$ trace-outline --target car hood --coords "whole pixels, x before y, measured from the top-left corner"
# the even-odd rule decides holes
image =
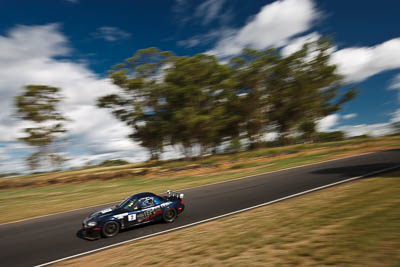
[[[95,212],[89,215],[88,218],[94,219],[107,216],[121,213],[121,208],[120,208],[117,206],[112,206]]]

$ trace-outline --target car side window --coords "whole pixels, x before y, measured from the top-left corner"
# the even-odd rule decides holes
[[[154,204],[157,205],[161,204],[163,201],[161,201],[159,197],[154,197]]]
[[[153,197],[145,197],[140,200],[139,207],[142,209],[148,208],[154,206],[154,201]]]

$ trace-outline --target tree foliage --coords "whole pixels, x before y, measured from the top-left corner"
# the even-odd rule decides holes
[[[66,119],[62,115],[57,109],[57,107],[62,98],[59,93],[60,89],[59,88],[42,85],[26,85],[23,93],[15,98],[15,103],[17,110],[17,116],[23,120],[29,122],[32,126],[24,129],[24,137],[20,138],[20,140],[34,147],[36,147],[37,151],[31,154],[27,159],[27,163],[32,170],[39,168],[42,161],[47,160],[53,166],[61,166],[65,160],[63,157],[56,153],[54,146],[60,135],[66,132],[63,123]]]
[[[179,144],[184,149],[184,154],[188,157],[193,155],[192,148],[197,144],[200,148],[200,154],[204,154],[208,149],[217,145],[222,141],[223,135],[222,133],[225,129],[230,116],[227,113],[226,101],[229,96],[231,87],[227,85],[230,82],[231,70],[225,66],[218,63],[214,56],[200,54],[193,57],[181,57],[176,59],[173,64],[173,68],[166,74],[164,86],[166,110],[169,115],[168,129],[170,143],[174,145]]]
[[[163,78],[164,73],[170,68],[170,64],[174,59],[174,55],[170,52],[163,52],[156,48],[141,49],[132,57],[114,67],[109,73],[112,80],[121,90],[120,94],[112,94],[99,98],[97,105],[102,108],[107,108],[111,109],[114,116],[124,122],[132,128],[132,133],[129,137],[135,141],[139,141],[141,145],[149,149],[152,159],[157,159],[162,152],[166,141],[169,116],[165,109]]]
[[[338,74],[335,65],[330,64],[331,41],[323,38],[315,42],[306,44],[298,51],[286,57],[282,56],[277,49],[260,50],[244,49],[241,55],[233,58],[226,64],[221,63],[212,55],[200,54],[190,57],[178,57],[169,52],[163,52],[156,48],[141,49],[132,57],[127,59],[123,64],[119,64],[110,71],[110,76],[114,83],[121,89],[119,93],[101,97],[98,101],[98,107],[111,109],[114,115],[132,128],[131,138],[148,148],[153,158],[158,158],[166,145],[178,145],[187,157],[194,156],[193,149],[198,148],[200,155],[215,151],[222,144],[235,144],[243,140],[252,148],[257,146],[267,132],[272,131],[278,132],[282,143],[287,143],[290,135],[301,134],[303,139],[310,141],[318,139],[316,124],[318,120],[341,109],[344,103],[356,96],[353,88],[346,90],[343,86],[342,76]]]
[[[339,89],[343,86],[342,77],[337,73],[336,66],[329,63],[329,52],[331,45],[329,39],[321,39],[316,42],[306,44],[298,51],[286,57],[279,55],[276,50],[257,51],[246,49],[241,57],[237,58],[233,62],[240,62],[239,72],[244,73],[245,79],[254,94],[258,94],[256,98],[260,110],[266,112],[264,117],[276,129],[283,140],[290,134],[298,130],[302,131],[306,130],[311,139],[315,130],[311,128],[318,119],[338,111],[344,103],[352,99],[355,95],[355,90],[351,89],[338,96]]]

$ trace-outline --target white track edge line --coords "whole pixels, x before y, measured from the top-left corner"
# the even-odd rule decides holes
[[[274,200],[239,210],[231,212],[210,218],[199,221],[174,228],[155,233],[140,237],[131,239],[96,249],[77,254],[56,260],[38,265],[34,266],[37,267],[47,266],[59,262],[75,258],[111,248],[122,245],[128,243],[163,234],[186,228],[218,219],[254,209],[265,206],[288,199],[292,198],[333,186],[344,183],[381,173],[400,168],[400,164],[396,166],[387,168],[369,173],[363,175],[350,178],[329,184],[304,191],[291,195]]]
[[[278,172],[283,171],[299,168],[320,164],[354,157],[363,156],[375,153],[382,152],[380,151],[376,151],[372,152],[368,152],[356,155],[349,156],[340,158],[332,159],[324,161],[316,162],[308,164],[296,166],[283,169],[256,174],[248,176],[241,177],[228,180],[207,184],[195,186],[182,189],[179,189],[179,191],[189,190],[191,189],[209,186],[224,183],[250,178],[261,175],[270,174]],[[121,202],[123,199],[122,200],[111,202],[84,207],[70,210],[53,213],[33,217],[4,223],[0,223],[0,226],[32,220],[61,214],[95,207],[117,203]]]

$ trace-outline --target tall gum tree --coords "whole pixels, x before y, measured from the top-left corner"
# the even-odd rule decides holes
[[[259,101],[253,107],[264,114],[263,120],[269,127],[259,128],[262,132],[271,127],[278,132],[283,144],[288,143],[288,136],[297,132],[304,132],[304,136],[312,139],[315,134],[316,121],[341,109],[343,104],[355,97],[356,93],[354,88],[345,90],[343,84],[343,77],[337,73],[337,69],[335,65],[330,64],[330,52],[332,48],[331,41],[325,37],[315,42],[305,44],[300,50],[286,57],[282,57],[277,50],[256,51],[248,49],[243,51],[243,55],[232,60],[236,65],[237,72],[246,79],[242,79],[242,84],[253,94],[260,94],[255,98]]]
[[[204,155],[217,146],[223,141],[224,136],[223,132],[226,128],[229,120],[229,116],[226,103],[229,99],[232,90],[231,69],[224,65],[221,65],[214,56],[202,54],[199,54],[192,57],[180,57],[175,60],[172,68],[167,73],[165,77],[165,85],[166,93],[165,98],[170,115],[170,129],[171,144],[179,144],[183,147],[185,156],[189,157],[193,156],[192,150],[195,145],[200,146],[200,155]]]
[[[163,81],[165,72],[167,71],[174,59],[173,52],[161,51],[155,47],[139,50],[133,57],[126,59],[124,63],[117,64],[109,73],[111,79],[120,89],[119,93],[107,95],[99,98],[97,102],[98,107],[110,109],[116,118],[126,123],[133,130],[129,136],[131,139],[138,142],[149,150],[152,159],[158,159],[163,150],[167,137],[167,123],[169,115],[165,108]]]
[[[57,109],[58,105],[62,99],[59,88],[43,85],[28,85],[24,87],[24,92],[15,98],[15,103],[17,110],[17,116],[24,121],[30,122],[33,126],[23,129],[24,135],[20,140],[31,146],[35,147],[37,151],[31,154],[27,159],[27,163],[32,170],[38,169],[43,163],[47,161],[54,167],[61,167],[65,159],[57,151],[56,142],[60,140],[60,136],[66,132],[63,123],[66,119]]]

